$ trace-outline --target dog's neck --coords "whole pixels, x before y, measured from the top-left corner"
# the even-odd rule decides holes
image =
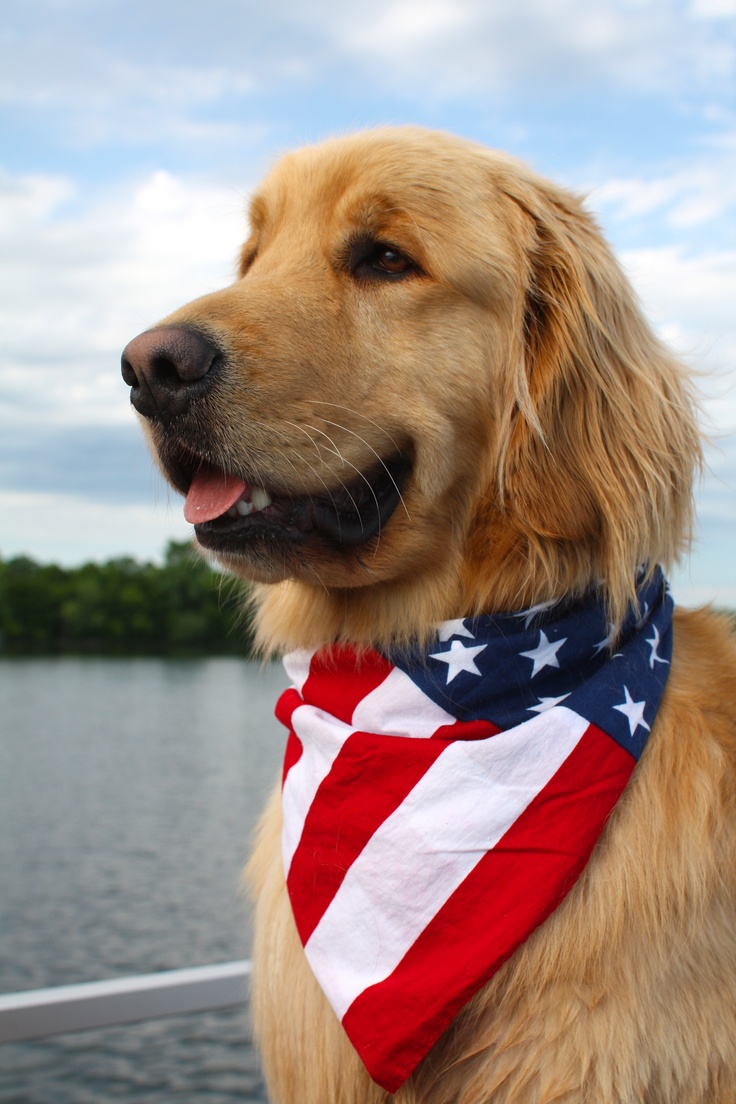
[[[433,564],[431,572],[411,571],[397,578],[351,589],[325,587],[293,580],[254,587],[257,610],[255,621],[258,645],[265,654],[281,653],[299,648],[314,649],[337,640],[361,646],[389,647],[394,644],[422,643],[433,636],[439,623],[460,618],[520,610],[565,595],[570,598],[583,595],[600,575],[595,553],[580,542],[565,552],[558,547],[555,564],[542,565],[527,539],[502,540],[499,533],[492,549],[485,546],[454,560],[449,557],[444,564]],[[632,564],[629,575],[632,600],[635,569]]]
[[[257,642],[264,654],[282,653],[302,648],[312,650],[337,641],[362,646],[385,647],[410,643],[423,644],[434,636],[439,623],[460,618],[525,609],[537,603],[557,599],[563,592],[572,597],[583,592],[591,582],[558,591],[522,583],[512,589],[504,578],[505,585],[485,588],[481,595],[464,584],[460,572],[385,582],[368,588],[350,590],[328,589],[293,581],[256,587],[257,610],[255,619]]]
[[[385,646],[428,638],[435,631],[437,622],[467,615],[458,598],[462,588],[449,586],[443,575],[440,579],[424,578],[385,582],[361,589],[325,589],[301,582],[289,581],[272,586],[260,586],[255,589],[258,608],[256,619],[257,641],[265,653],[290,651],[299,648],[314,649],[335,641],[350,642],[359,646]]]

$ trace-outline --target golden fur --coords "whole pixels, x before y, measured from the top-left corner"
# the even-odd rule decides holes
[[[271,491],[310,494],[337,487],[398,447],[413,460],[401,501],[378,535],[356,549],[307,546],[302,554],[221,554],[225,566],[257,584],[259,638],[265,650],[316,646],[339,638],[370,645],[427,636],[442,619],[517,608],[603,583],[614,628],[631,602],[637,564],[671,564],[688,542],[693,472],[701,460],[696,425],[684,371],[652,333],[621,270],[582,203],[509,158],[450,136],[403,128],[370,132],[290,154],[279,163],[252,200],[252,235],[242,252],[242,275],[231,287],[195,301],[164,321],[203,329],[226,351],[227,368],[200,419],[207,459],[226,470],[251,471]],[[677,611],[670,681],[645,753],[583,876],[562,904],[469,1004],[396,1096],[397,1104],[683,1104],[736,1102],[736,651],[728,626],[712,613]],[[261,824],[249,874],[256,902],[253,1011],[272,1100],[281,1104],[379,1104],[387,1095],[370,1081],[307,967],[290,912],[281,861],[279,792],[275,792]],[[344,257],[355,234],[388,243],[413,261],[397,278],[358,278]],[[153,447],[163,448],[165,431],[151,426]]]

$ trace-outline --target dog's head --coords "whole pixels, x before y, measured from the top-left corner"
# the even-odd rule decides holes
[[[255,195],[237,282],[194,301],[130,343],[123,356],[123,374],[164,474],[182,494],[199,543],[239,576],[274,586],[264,598],[273,642],[315,643],[341,636],[377,642],[428,632],[437,621],[580,591],[602,579],[615,622],[632,599],[637,564],[672,561],[688,534],[693,466],[699,459],[697,432],[682,372],[643,320],[630,287],[593,222],[575,198],[539,178],[511,159],[450,136],[403,128],[368,132],[285,156]]]

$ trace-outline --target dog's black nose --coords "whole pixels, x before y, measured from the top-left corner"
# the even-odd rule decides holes
[[[135,337],[122,352],[121,367],[123,379],[131,388],[131,401],[140,414],[148,418],[165,422],[185,412],[192,398],[202,394],[208,389],[213,377],[213,370],[222,359],[222,351],[200,332],[185,325],[156,327]]]

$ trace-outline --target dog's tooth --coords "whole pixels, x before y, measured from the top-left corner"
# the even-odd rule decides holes
[[[228,509],[227,514],[230,518],[237,518],[238,512],[235,506]]]
[[[253,507],[257,510],[260,510],[265,508],[271,504],[272,500],[268,493],[262,487],[254,487],[250,496]]]
[[[254,510],[254,506],[252,502],[241,499],[235,504],[235,509],[239,516],[247,516]]]

